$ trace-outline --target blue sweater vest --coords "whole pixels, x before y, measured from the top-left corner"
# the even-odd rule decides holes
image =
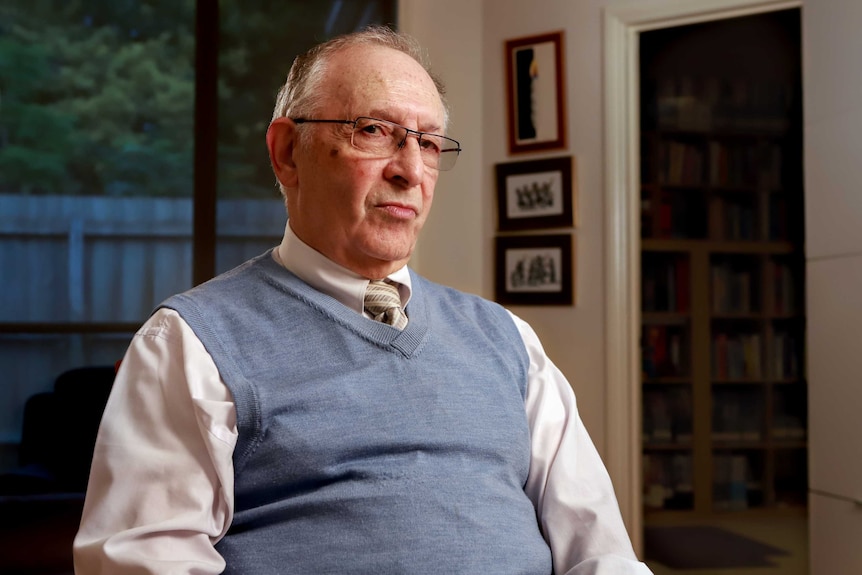
[[[524,402],[529,361],[521,338],[508,313],[496,304],[412,276],[413,295],[407,309],[410,321],[404,332],[364,317],[314,289],[273,262],[269,252],[209,282],[167,300],[163,306],[177,310],[197,334],[213,358],[236,403],[239,437],[235,452],[235,516],[227,536],[217,544],[231,574],[427,573],[432,574],[483,573],[546,575],[552,572],[550,552],[538,528],[534,507],[523,491],[531,458]]]

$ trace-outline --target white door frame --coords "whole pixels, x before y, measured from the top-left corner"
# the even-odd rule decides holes
[[[606,7],[604,17],[605,182],[606,237],[605,242],[607,430],[606,435],[608,469],[614,481],[621,509],[637,553],[642,553],[641,464],[640,319],[640,243],[639,90],[638,49],[639,33],[643,31],[799,7],[803,0],[676,0],[664,2],[641,2],[630,5]]]

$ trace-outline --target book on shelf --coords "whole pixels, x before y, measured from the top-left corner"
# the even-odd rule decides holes
[[[707,216],[705,212],[705,201],[696,194],[690,194],[680,190],[672,191],[665,190],[655,201],[657,205],[654,221],[652,212],[653,206],[653,199],[642,200],[641,223],[646,226],[643,237],[683,239],[700,238],[705,237],[706,233],[705,227]]]
[[[712,377],[719,380],[750,379],[759,379],[763,377],[761,356],[762,352],[762,343],[760,334],[756,333],[739,334],[731,335],[721,331],[713,336],[712,349]]]
[[[739,269],[728,262],[712,263],[710,270],[711,276],[712,312],[723,314],[731,314],[750,313],[755,311],[755,300],[754,275],[752,269]]]
[[[707,143],[707,181],[712,188],[755,188],[761,190],[779,189],[781,185],[782,149],[778,144],[759,142],[742,144],[738,143],[728,143],[712,139]]]
[[[806,425],[807,407],[805,385],[795,385],[777,386],[774,391],[774,405],[770,431],[772,438],[787,441],[804,441],[807,435]]]
[[[754,207],[751,202],[751,198],[734,200],[717,195],[713,195],[709,201],[709,237],[714,240],[751,241],[756,239],[757,227]]]
[[[690,143],[671,140],[661,142],[661,155],[662,161],[661,182],[670,185],[678,185],[693,186],[702,185],[704,180],[704,153],[698,146]]]
[[[777,414],[773,416],[771,432],[771,436],[775,439],[790,441],[799,441],[804,440],[807,436],[807,432],[801,417],[784,414]]]
[[[795,283],[792,270],[789,264],[771,259],[767,262],[766,275],[770,278],[772,289],[772,313],[779,315],[787,315],[796,313],[796,306]]]
[[[642,267],[641,290],[641,307],[644,312],[677,312],[684,313],[689,310],[690,300],[689,262],[686,256],[674,256],[669,258],[664,257],[651,257],[645,261]]]
[[[645,507],[655,509],[691,509],[693,505],[693,485],[692,458],[690,454],[684,453],[645,453],[643,457],[643,502]]]
[[[686,386],[673,384],[666,386],[655,386],[644,391],[643,398],[642,434],[643,442],[648,445],[675,443],[679,445],[689,445],[692,440],[692,402],[690,389]]]
[[[722,78],[715,76],[702,77],[684,76],[666,76],[658,79],[656,102],[659,128],[695,131],[706,131],[721,130],[766,133],[781,133],[788,128],[788,113],[794,97],[793,86],[786,82],[765,79],[753,80],[742,78]]]
[[[644,328],[642,355],[642,371],[644,379],[651,379],[661,377],[677,377],[683,375],[685,368],[684,332],[682,326],[674,325],[649,325]]]
[[[741,510],[748,507],[748,491],[750,480],[750,474],[748,458],[744,455],[734,454],[714,454],[713,459],[713,507],[717,510]]]
[[[737,442],[754,442],[762,440],[763,434],[764,411],[762,395],[756,390],[747,390],[731,388],[727,389],[713,389],[712,406],[712,431],[711,436],[714,441]]]
[[[799,352],[798,348],[799,342],[795,336],[791,333],[778,331],[774,333],[771,340],[772,366],[772,375],[776,380],[797,379],[801,374]]]

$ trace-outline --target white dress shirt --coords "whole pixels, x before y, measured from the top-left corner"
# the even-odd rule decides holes
[[[236,415],[232,398],[210,355],[185,321],[174,310],[160,309],[136,332],[118,372],[97,438],[82,523],[73,546],[77,574],[221,574],[225,562],[213,547],[228,531],[233,515],[233,450],[237,440]],[[551,548],[555,574],[586,575],[650,574],[649,569],[635,558],[607,472],[578,414],[575,398],[569,383],[545,353],[534,331],[522,320],[512,315],[529,354],[530,364],[525,408],[531,432],[531,465],[525,491],[536,507],[540,527]],[[272,252],[275,259],[307,283],[361,314],[368,280],[335,264],[299,240],[287,225],[283,242]],[[406,266],[388,277],[398,283],[404,306],[411,296],[410,276]]]

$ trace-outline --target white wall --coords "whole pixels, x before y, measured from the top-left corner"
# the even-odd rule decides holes
[[[862,182],[862,65],[862,37],[858,32],[862,19],[862,3],[855,0],[807,0],[803,12],[805,147],[808,317],[809,435],[809,473],[812,490],[810,510],[810,544],[811,572],[815,575],[831,573],[862,573],[862,507],[822,492],[862,501],[862,425],[859,418],[862,395],[859,380],[862,369]]]
[[[482,87],[482,0],[477,0],[401,0],[399,7],[399,25],[401,30],[415,36],[428,51],[433,68],[444,81],[451,110],[450,135],[460,141],[463,151],[454,170],[441,173],[436,190],[432,211],[426,224],[411,264],[419,272],[436,281],[470,292],[488,296],[485,280],[490,262],[486,261],[486,240],[484,231],[487,206],[485,202],[484,159],[482,113],[483,98]]]
[[[433,66],[446,81],[453,110],[451,133],[465,147],[455,171],[444,174],[438,184],[434,207],[412,263],[417,270],[432,279],[491,298],[493,294],[493,244],[495,221],[494,163],[561,155],[576,156],[579,222],[576,232],[576,305],[572,307],[513,307],[513,311],[534,325],[549,354],[574,386],[584,420],[601,453],[605,446],[603,249],[601,12],[603,1],[535,0],[527,3],[520,0],[401,0],[401,29],[417,37],[429,50]],[[568,128],[567,149],[550,152],[508,156],[506,142],[503,53],[505,39],[563,29],[564,33]]]

